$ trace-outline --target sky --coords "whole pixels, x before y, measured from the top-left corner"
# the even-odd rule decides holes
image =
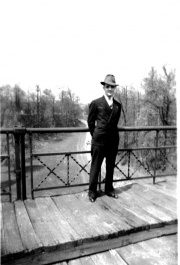
[[[101,83],[107,74],[115,74],[116,82],[121,86],[133,86],[137,89],[141,89],[141,83],[150,71],[151,67],[155,67],[159,74],[163,74],[162,68],[165,64],[168,70],[177,69],[180,43],[179,24],[179,0],[81,0],[0,0],[0,86],[8,84],[12,86],[17,84],[26,91],[35,92],[38,84],[42,92],[46,88],[52,90],[54,95],[58,95],[61,89],[71,89],[73,93],[80,98],[80,102],[85,104],[102,95],[103,91]]]

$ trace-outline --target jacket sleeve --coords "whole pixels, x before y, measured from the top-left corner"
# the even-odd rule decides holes
[[[97,106],[95,102],[93,101],[92,101],[89,107],[89,111],[87,123],[88,123],[88,127],[90,131],[90,133],[92,136],[95,128],[95,124],[97,116]]]

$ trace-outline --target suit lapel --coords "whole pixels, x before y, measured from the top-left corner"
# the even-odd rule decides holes
[[[118,111],[118,106],[114,103],[114,99],[113,101],[113,116],[116,116],[116,114]]]

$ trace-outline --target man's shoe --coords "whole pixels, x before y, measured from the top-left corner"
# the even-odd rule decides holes
[[[94,198],[90,196],[89,197],[89,201],[93,203],[94,201],[95,203],[95,198]]]
[[[91,202],[95,202],[97,196],[94,192],[90,191],[89,194],[89,201]]]
[[[112,197],[116,199],[118,198],[118,195],[113,191],[111,192],[105,192],[106,195],[110,197]]]

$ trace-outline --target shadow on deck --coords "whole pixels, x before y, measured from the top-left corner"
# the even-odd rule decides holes
[[[87,192],[83,192],[75,194],[37,198],[34,200],[29,199],[25,201],[16,201],[12,203],[2,203],[1,250],[2,264],[23,264],[25,265],[46,264],[65,261],[72,259],[90,255],[112,249],[124,247],[130,244],[177,233],[176,179],[169,181],[159,181],[157,184],[133,183],[122,186],[117,189],[118,199],[109,198],[103,194],[93,203],[89,202]]]

